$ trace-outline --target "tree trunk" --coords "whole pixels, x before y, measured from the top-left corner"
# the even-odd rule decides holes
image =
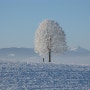
[[[43,61],[44,63],[44,59],[43,57]]]
[[[49,52],[49,62],[51,62],[51,49]]]

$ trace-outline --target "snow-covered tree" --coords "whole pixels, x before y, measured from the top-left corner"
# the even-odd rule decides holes
[[[60,53],[62,53],[67,50],[66,40],[64,31],[62,29],[59,25],[58,23],[53,20],[43,20],[45,21],[41,22],[37,30],[36,29],[35,38],[35,51],[37,54],[38,52],[40,56],[44,57],[48,55],[49,57],[49,62],[51,62],[51,52]]]

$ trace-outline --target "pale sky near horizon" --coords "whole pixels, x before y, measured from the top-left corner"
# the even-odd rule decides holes
[[[40,22],[41,22],[46,19],[51,19],[57,21],[63,29],[66,34],[66,38],[67,44],[69,47],[75,47],[80,46],[89,50],[90,50],[90,0],[0,0],[0,48],[15,47],[26,47],[30,48],[34,47],[34,38],[35,32]]]

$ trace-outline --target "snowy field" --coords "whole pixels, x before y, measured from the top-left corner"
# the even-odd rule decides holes
[[[12,62],[0,61],[0,90],[90,90],[90,66],[88,65],[70,65],[62,64],[46,63],[33,63],[17,62]]]

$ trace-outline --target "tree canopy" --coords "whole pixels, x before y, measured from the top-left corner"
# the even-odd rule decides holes
[[[62,53],[67,50],[66,39],[65,34],[61,27],[60,27],[58,23],[53,20],[44,20],[43,23],[42,21],[36,31],[35,36],[35,51],[37,54],[38,52],[40,56],[44,57],[48,55],[51,57],[51,52],[60,53]]]

